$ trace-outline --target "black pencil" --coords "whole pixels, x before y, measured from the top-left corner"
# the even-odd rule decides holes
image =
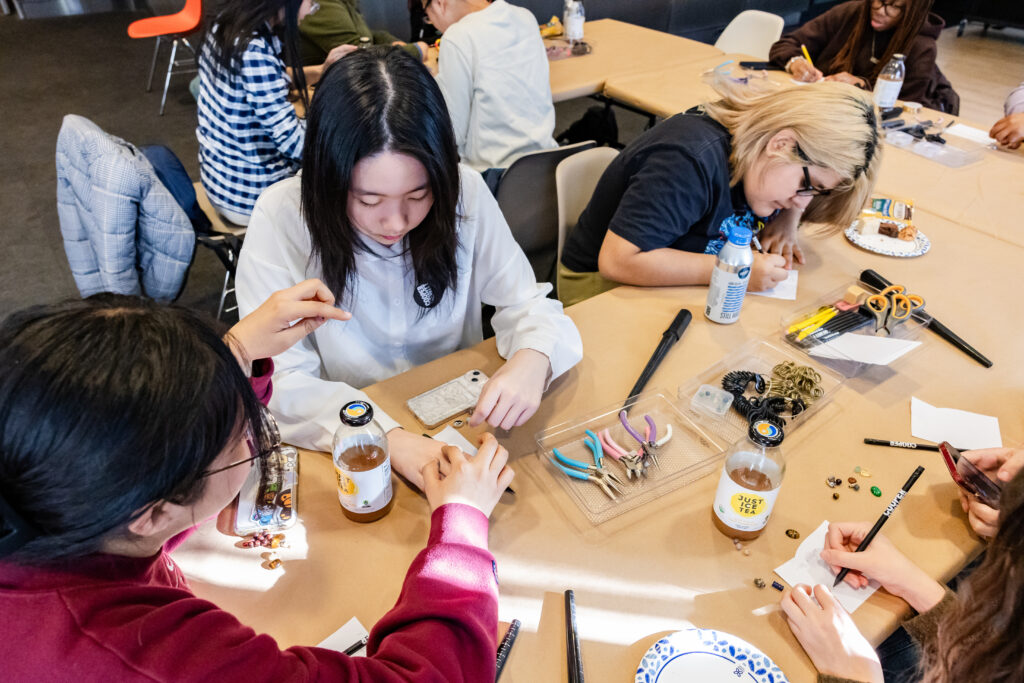
[[[864,438],[864,443],[870,445],[886,446],[891,447],[898,448],[922,450],[938,452],[939,450],[938,446],[915,442],[894,441],[870,438]]]
[[[498,647],[496,657],[496,673],[495,682],[499,679],[510,651],[516,639],[521,623],[518,619],[513,619],[506,633]]]
[[[910,489],[924,471],[924,467],[918,466],[901,489],[887,507],[878,520],[858,546],[854,552],[861,552],[865,550],[895,510]],[[849,568],[844,567],[838,574],[832,588],[837,586],[849,572]]]
[[[569,683],[584,683],[584,679],[579,640],[576,625],[576,614],[573,590],[565,590],[565,615],[568,679]]]

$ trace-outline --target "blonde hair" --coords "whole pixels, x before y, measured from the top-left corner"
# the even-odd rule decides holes
[[[852,86],[836,82],[821,82],[809,85],[767,89],[717,81],[715,86],[724,99],[703,104],[703,110],[712,118],[728,129],[732,137],[731,166],[731,183],[733,187],[744,178],[775,134],[783,130],[793,131],[797,144],[783,161],[831,169],[844,179],[831,194],[813,198],[804,213],[803,221],[824,224],[823,231],[831,233],[844,228],[856,219],[874,187],[881,156],[876,118],[872,101],[868,94]]]

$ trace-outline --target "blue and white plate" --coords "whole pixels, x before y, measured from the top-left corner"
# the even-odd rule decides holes
[[[747,642],[733,635],[719,631],[695,628],[675,632],[655,643],[644,656],[636,672],[634,683],[736,683],[741,681],[747,683],[788,683],[786,676],[766,655]]]
[[[924,233],[918,230],[913,241],[905,240],[878,234],[863,234],[859,231],[861,218],[853,222],[844,232],[847,239],[855,245],[865,250],[884,255],[902,258],[910,258],[920,256],[928,252],[931,246],[930,241]]]

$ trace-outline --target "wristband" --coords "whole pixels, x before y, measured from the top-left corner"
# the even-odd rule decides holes
[[[789,59],[784,66],[784,70],[788,73],[790,72],[790,67],[795,60],[804,60],[804,57],[801,55],[795,55]]]

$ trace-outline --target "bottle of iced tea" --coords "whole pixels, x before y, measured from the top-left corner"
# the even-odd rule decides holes
[[[713,505],[713,521],[720,531],[731,538],[742,540],[749,540],[758,537],[768,522],[784,476],[785,464],[780,446],[784,438],[783,430],[777,425],[767,420],[756,420],[750,425],[747,436],[740,440],[728,451]]]
[[[333,446],[333,458],[338,481],[339,498],[345,516],[356,522],[371,522],[383,517],[391,510],[393,503],[390,460],[386,435],[383,430],[373,418],[373,407],[369,402],[360,400],[346,403],[340,411],[341,424],[334,435]]]

